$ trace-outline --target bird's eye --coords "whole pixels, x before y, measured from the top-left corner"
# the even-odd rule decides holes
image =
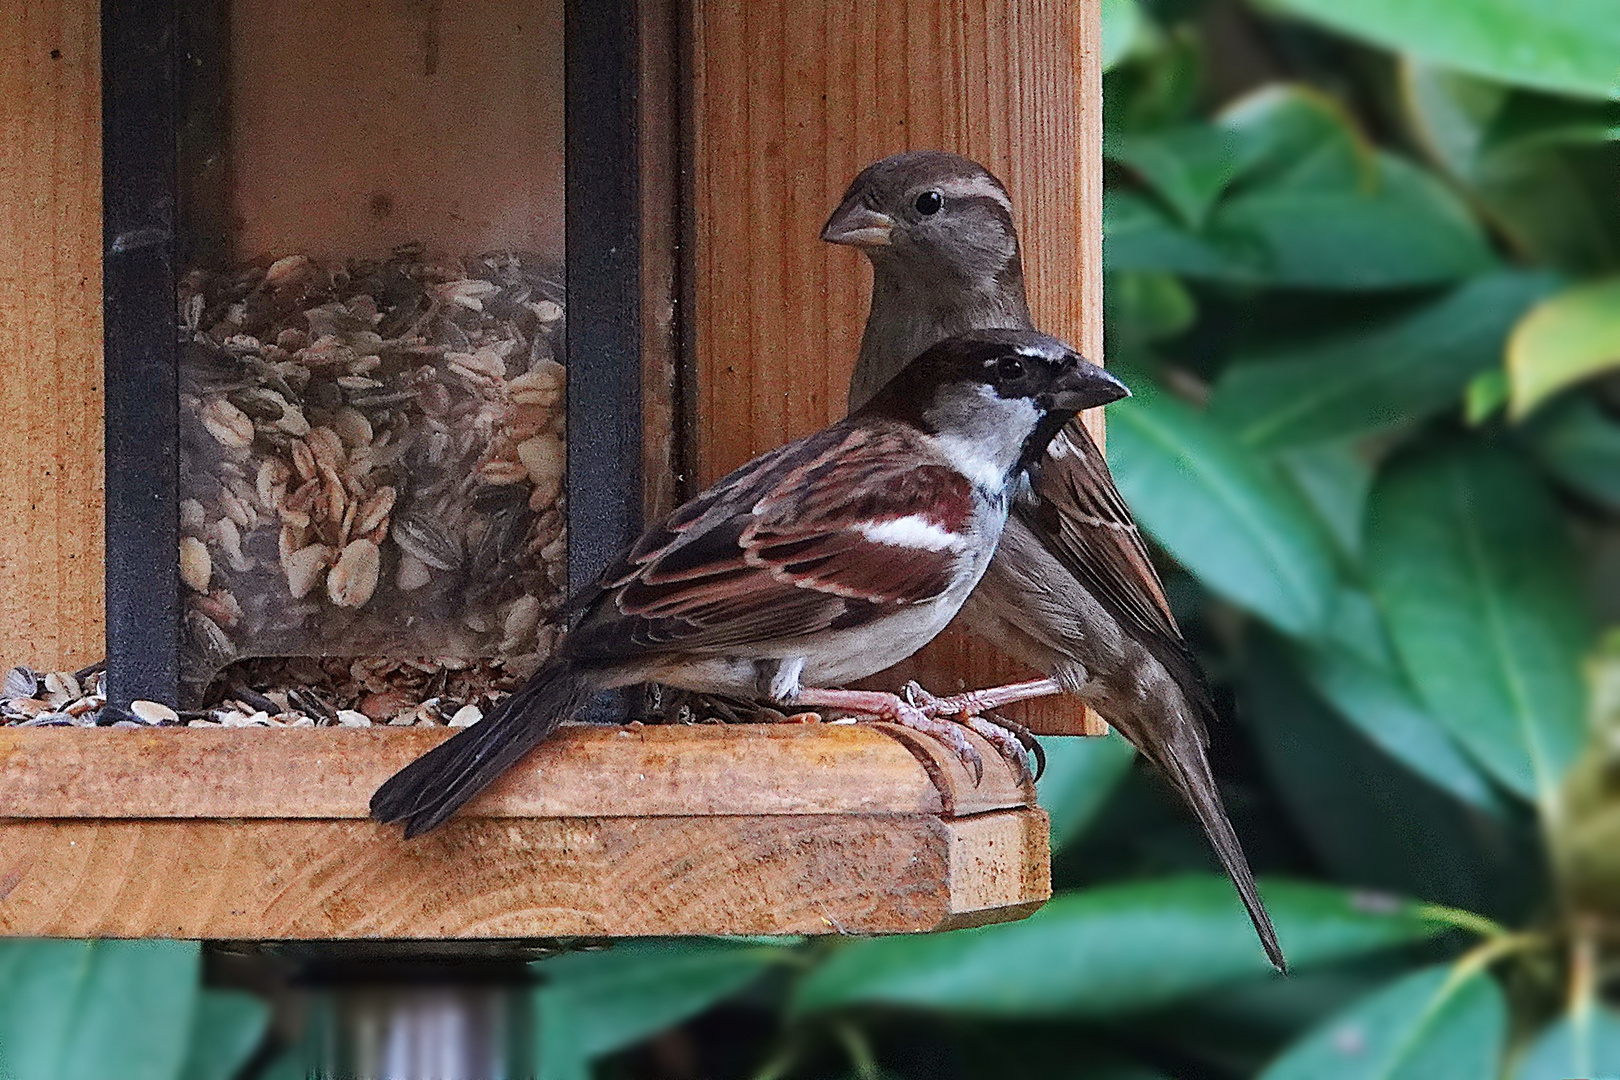
[[[997,363],[997,374],[999,379],[1005,381],[1014,381],[1022,378],[1025,374],[1026,369],[1023,361],[1015,357],[1002,357]]]
[[[916,210],[920,215],[929,216],[937,213],[942,209],[944,200],[941,192],[934,190],[929,190],[918,195],[914,204]]]

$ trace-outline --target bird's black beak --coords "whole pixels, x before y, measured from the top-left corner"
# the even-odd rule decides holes
[[[1059,374],[1045,398],[1050,400],[1048,408],[1054,411],[1079,411],[1104,405],[1130,396],[1130,390],[1122,381],[1102,368],[1083,360],[1076,359],[1071,366]]]
[[[827,221],[821,233],[821,239],[831,243],[852,246],[865,249],[890,245],[894,220],[888,215],[869,207],[858,201],[850,201],[840,206]]]

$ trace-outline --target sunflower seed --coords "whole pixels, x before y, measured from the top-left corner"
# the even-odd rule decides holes
[[[158,702],[147,700],[136,700],[130,703],[129,710],[141,722],[149,725],[170,724],[178,723],[179,715],[173,708]]]
[[[179,556],[179,565],[181,580],[187,587],[200,594],[207,593],[212,574],[212,560],[205,543],[192,536],[183,536],[180,541]]]
[[[374,593],[380,575],[381,559],[378,546],[365,538],[351,542],[345,548],[327,576],[327,593],[332,603],[340,607],[358,608],[364,606]]]

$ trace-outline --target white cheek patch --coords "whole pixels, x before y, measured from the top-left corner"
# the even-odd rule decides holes
[[[862,524],[856,528],[866,539],[879,544],[934,552],[962,550],[965,543],[963,538],[918,515],[910,515],[887,521]]]
[[[940,432],[933,437],[942,457],[983,491],[999,491],[1017,460],[1024,441],[1034,429],[1039,416],[1036,406],[1027,399],[1003,399],[988,385],[976,384],[970,393],[954,395],[927,411],[925,418]]]

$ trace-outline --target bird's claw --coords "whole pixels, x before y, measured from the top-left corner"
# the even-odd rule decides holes
[[[902,686],[901,693],[906,703],[921,715],[958,732],[964,727],[974,731],[989,742],[1017,773],[1021,783],[1032,783],[1045,772],[1044,750],[1030,732],[1021,724],[971,708],[972,695],[962,695],[956,698],[940,698],[912,679]],[[974,751],[975,764],[968,766],[974,772],[976,787],[982,776],[982,759]],[[937,735],[955,750],[966,765],[969,761],[950,739]],[[961,742],[968,750],[973,748],[962,735]]]
[[[1044,747],[1028,727],[994,713],[988,712],[981,715],[989,722],[1011,733],[1034,762],[1033,780],[1039,780],[1044,774],[1046,766],[1046,758]]]
[[[861,714],[910,729],[944,744],[953,753],[972,776],[975,787],[981,782],[984,769],[982,757],[966,736],[959,724],[929,716],[923,708],[896,694],[870,691],[811,688],[801,688],[788,703],[798,706],[827,707]]]
[[[988,741],[1017,773],[1021,785],[1034,783],[1044,768],[1044,755],[1037,757],[1038,749],[1032,749],[1025,739],[1035,742],[1023,727],[998,717],[965,715],[958,717],[958,722],[976,732]]]
[[[883,718],[934,738],[949,748],[972,776],[975,788],[981,783],[984,770],[983,757],[967,738],[960,725],[932,717],[910,703],[898,700],[899,704],[894,715]]]

